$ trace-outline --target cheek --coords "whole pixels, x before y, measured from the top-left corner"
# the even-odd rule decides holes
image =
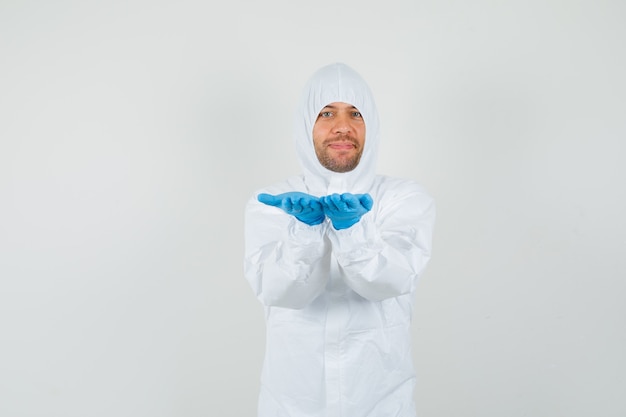
[[[318,151],[320,146],[321,140],[319,136],[315,135],[315,132],[313,135],[313,146],[316,151]]]
[[[359,137],[362,147],[365,143],[366,139],[366,130],[364,126],[363,126],[359,133]]]
[[[311,134],[311,136],[315,144],[316,140],[320,137],[320,129],[317,123],[313,127]]]
[[[317,146],[318,143],[322,143],[325,139],[327,137],[327,133],[323,126],[317,125],[313,127],[312,135],[312,139],[315,146]]]

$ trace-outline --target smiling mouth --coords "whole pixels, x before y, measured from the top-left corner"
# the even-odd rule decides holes
[[[339,150],[348,150],[356,148],[356,147],[353,143],[349,142],[335,142],[329,144],[328,147],[332,149]]]

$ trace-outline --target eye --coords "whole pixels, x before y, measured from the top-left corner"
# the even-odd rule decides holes
[[[327,118],[332,116],[332,112],[330,111],[324,111],[319,114],[319,117]]]
[[[357,118],[362,118],[362,114],[358,111],[353,111],[352,113],[352,117]]]

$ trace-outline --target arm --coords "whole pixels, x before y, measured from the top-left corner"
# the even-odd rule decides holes
[[[346,283],[357,293],[370,300],[380,300],[410,293],[414,290],[419,276],[430,259],[435,212],[434,200],[414,183],[402,183],[374,197],[375,205],[373,209],[362,217],[360,221],[349,228],[341,230],[329,228],[328,235],[332,245],[332,250],[343,270]]]
[[[278,208],[261,203],[254,197],[248,202],[245,212],[245,251],[244,268],[245,276],[259,300],[266,306],[277,306],[296,309],[304,307],[317,297],[324,289],[328,278],[328,267],[330,260],[330,247],[325,237],[327,222],[315,225],[307,225]]]

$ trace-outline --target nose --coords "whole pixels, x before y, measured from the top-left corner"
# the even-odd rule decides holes
[[[343,134],[347,133],[351,131],[351,126],[349,122],[349,118],[345,116],[342,115],[337,117],[335,123],[333,127],[333,131],[334,133]]]

